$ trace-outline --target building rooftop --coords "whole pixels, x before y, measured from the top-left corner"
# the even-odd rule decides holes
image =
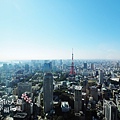
[[[14,118],[26,118],[27,114],[28,113],[16,113],[14,116]]]
[[[63,101],[62,103],[61,101],[61,107],[63,112],[65,112],[69,111],[70,107],[69,108],[69,103],[67,101]]]
[[[52,76],[52,73],[48,72],[44,74],[46,75],[44,76]]]
[[[116,105],[113,101],[105,100],[106,103],[110,106],[116,106]]]
[[[8,117],[5,118],[5,120],[15,120],[13,118],[8,116]]]
[[[119,78],[111,78],[112,82],[113,81],[119,82]]]
[[[82,86],[75,86],[75,90],[81,90],[82,88]]]
[[[98,88],[96,86],[91,86],[90,88],[94,89]]]

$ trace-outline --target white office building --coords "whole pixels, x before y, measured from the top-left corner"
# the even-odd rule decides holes
[[[117,109],[116,104],[112,101],[104,100],[103,105],[103,112],[105,116],[105,120],[117,120]]]

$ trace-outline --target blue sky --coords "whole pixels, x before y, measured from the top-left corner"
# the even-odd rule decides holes
[[[120,47],[120,1],[118,0],[58,0],[0,0],[0,60],[31,59],[70,59],[71,57],[72,47],[74,50],[74,58],[77,59],[120,59],[120,53],[119,55]]]

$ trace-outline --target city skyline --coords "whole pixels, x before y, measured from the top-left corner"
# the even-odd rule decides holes
[[[93,0],[88,1],[76,0],[77,1],[69,0],[38,0],[34,1],[26,0],[27,1],[21,0],[6,0],[4,1],[0,0],[0,12],[1,16],[0,23],[0,52],[0,60],[18,60],[41,59],[71,59],[72,49],[73,47],[74,51],[74,59],[120,59],[119,53],[120,49],[119,45],[120,43],[120,15],[119,17],[120,11],[120,6],[119,8],[120,1],[116,0],[117,1],[108,0],[104,1],[97,0],[99,1]]]

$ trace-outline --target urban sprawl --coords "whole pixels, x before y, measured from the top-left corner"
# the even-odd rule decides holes
[[[73,53],[71,60],[26,60],[14,61],[0,62],[1,65],[0,70],[0,120],[120,120],[120,61],[118,60],[73,60]]]

